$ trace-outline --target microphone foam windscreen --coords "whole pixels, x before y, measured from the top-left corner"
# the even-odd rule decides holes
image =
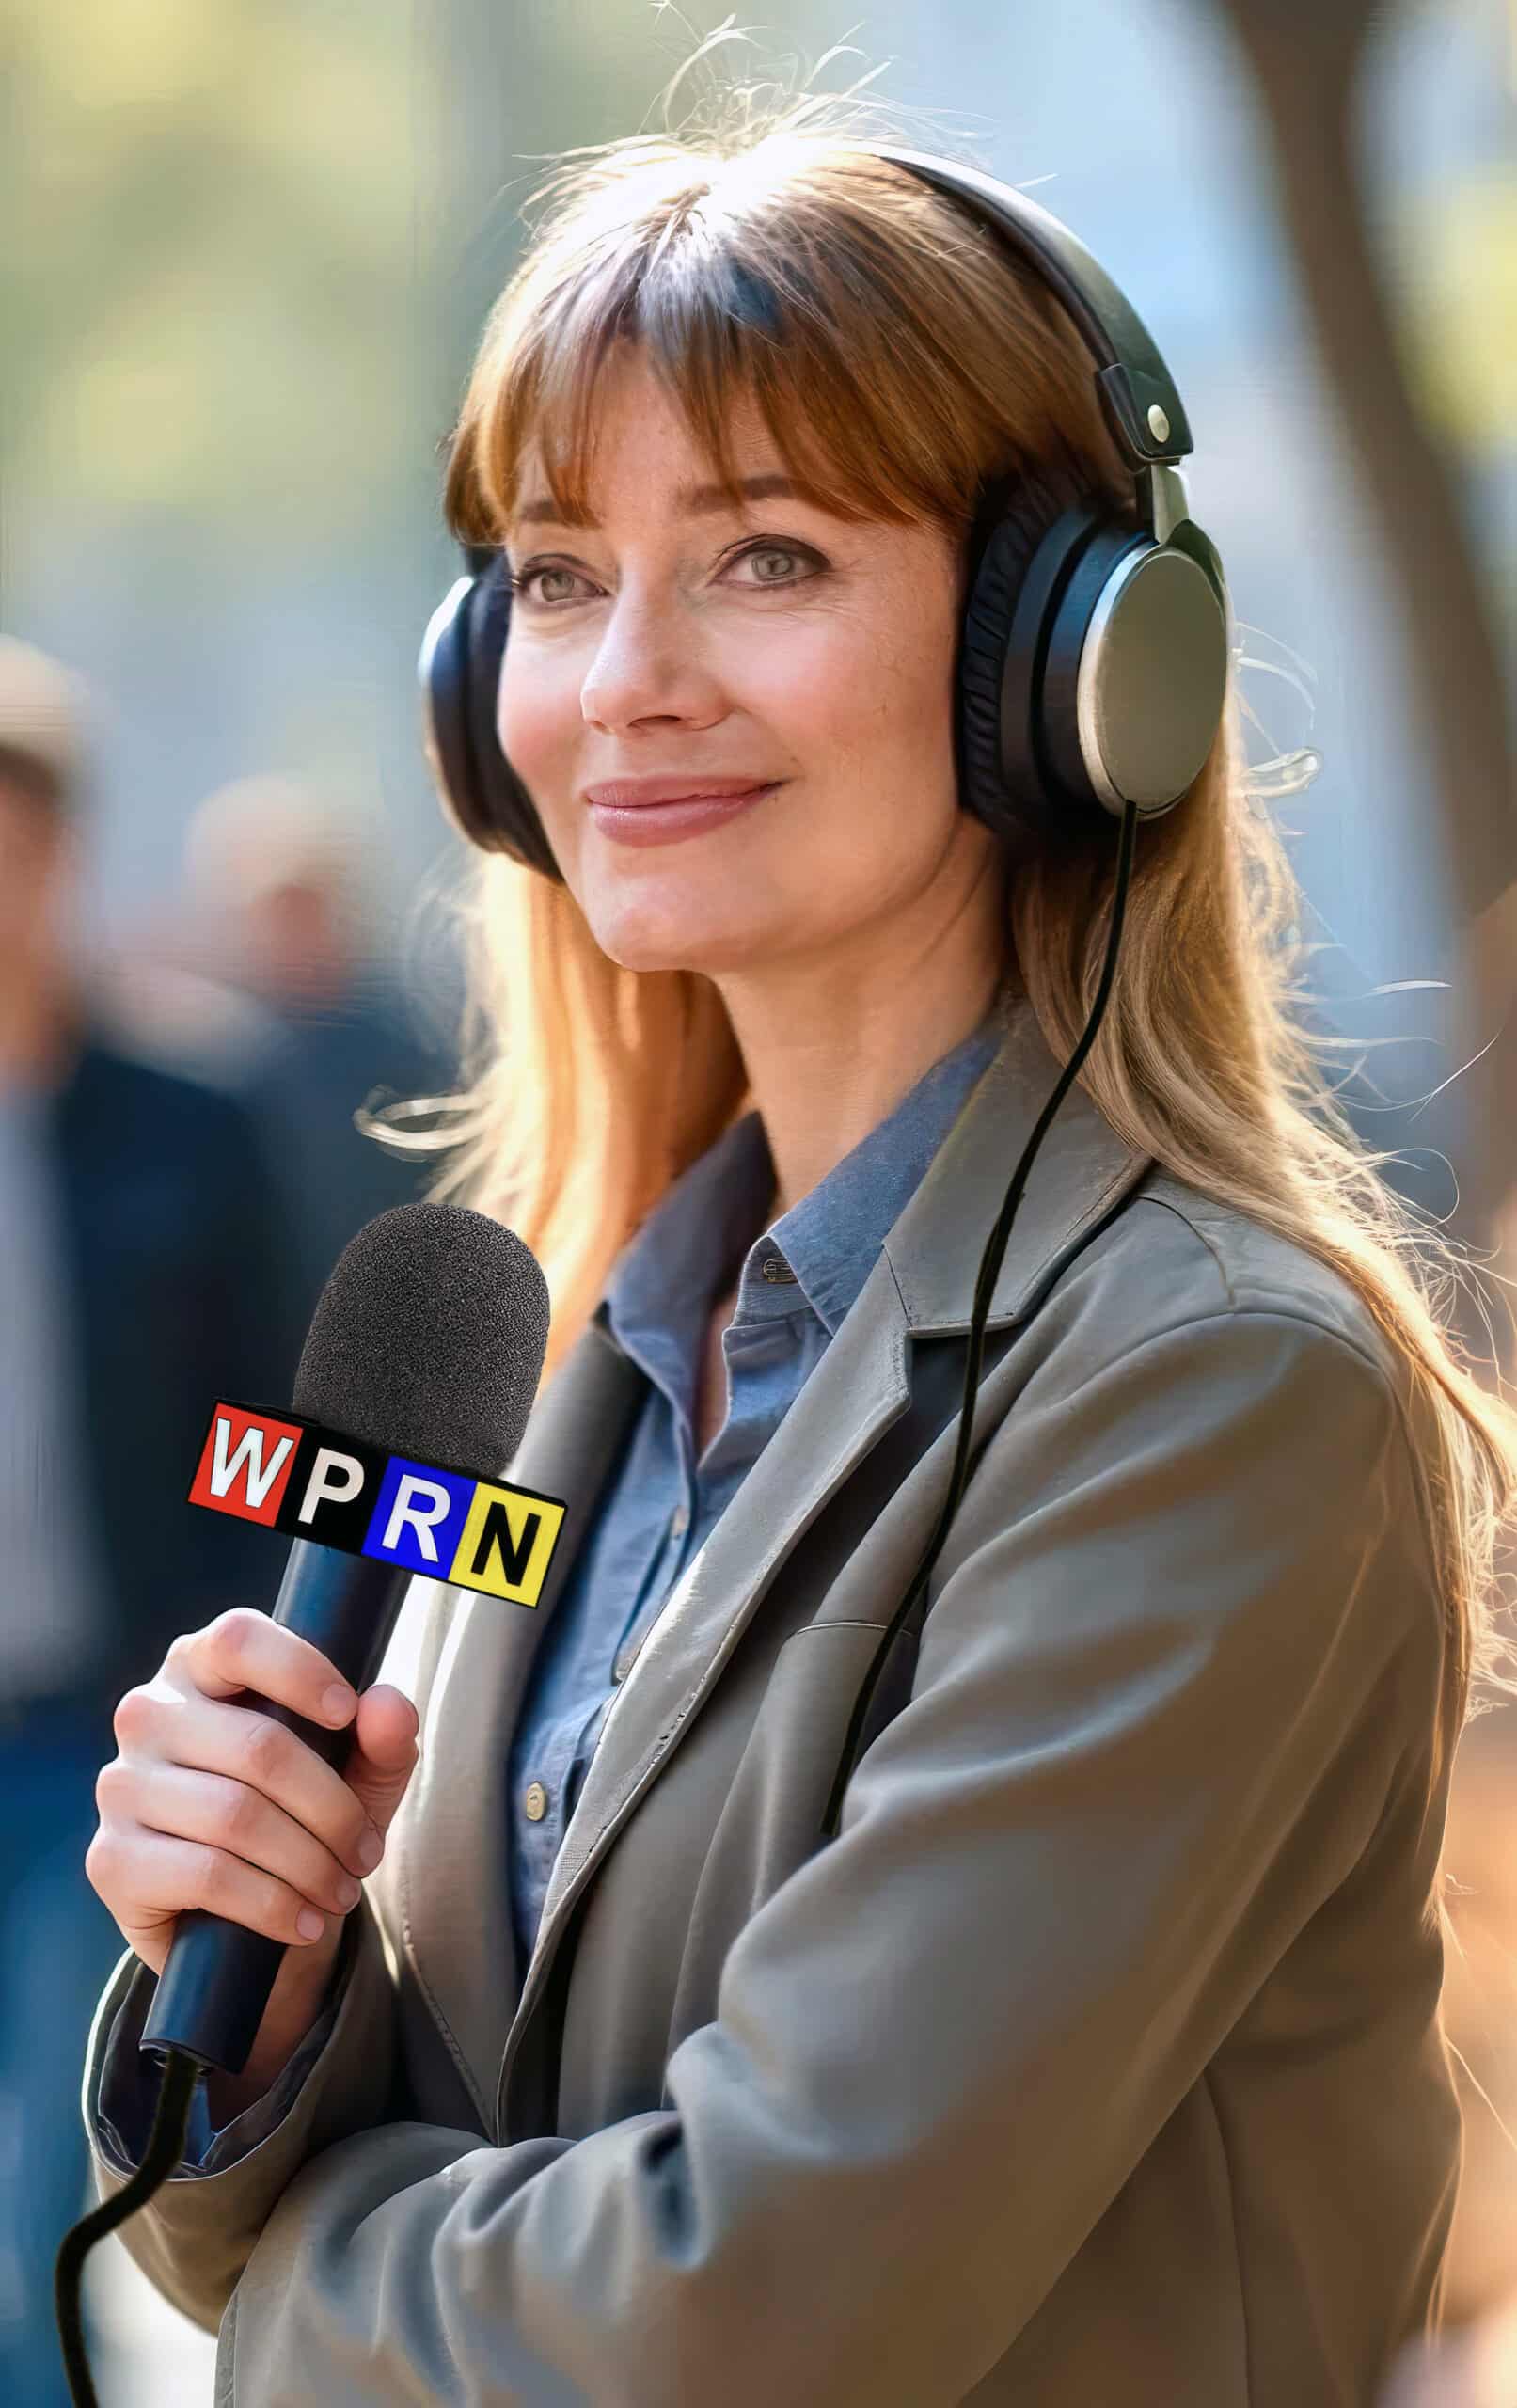
[[[297,1370],[294,1411],[394,1452],[493,1479],[502,1476],[520,1443],[540,1380],[551,1315],[546,1282],[534,1255],[512,1230],[475,1210],[419,1200],[383,1212],[359,1229],[342,1251],[318,1301]]]

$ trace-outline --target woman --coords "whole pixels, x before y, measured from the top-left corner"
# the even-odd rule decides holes
[[[328,1669],[288,1632],[235,1615],[187,1637],[120,1709],[91,1874],[132,1944],[96,2014],[84,2100],[104,2195],[146,2138],[135,2040],[176,1911],[203,1903],[292,1941],[308,1902],[324,1934],[290,1953],[242,2083],[218,2083],[182,2172],[122,2233],[159,2289],[220,2337],[225,2397],[241,2402],[1051,2403],[1367,2402],[1400,2343],[1436,2323],[1461,2129],[1441,2024],[1440,1845],[1452,1754],[1475,1672],[1498,1680],[1486,1597],[1494,1535],[1517,1491],[1517,1419],[1470,1380],[1433,1315],[1420,1238],[1355,1147],[1287,1015],[1291,880],[1273,831],[1249,810],[1234,702],[1192,791],[1138,843],[1112,1007],[1038,1157],[993,1291],[972,1474],[935,1569],[930,1610],[893,1649],[833,1840],[818,1839],[853,1703],[945,1495],[980,1251],[1030,1130],[1084,1025],[1111,918],[1114,825],[1019,860],[960,806],[952,696],[974,502],[1008,477],[1035,518],[1086,493],[1130,500],[1079,340],[1041,282],[949,204],[805,107],[727,153],[637,140],[577,169],[485,333],[453,445],[448,492],[454,531],[507,554],[513,604],[496,732],[538,812],[555,876],[498,858],[482,865],[482,1053],[466,1144],[438,1193],[499,1211],[540,1255],[555,1299],[549,1377],[511,1474],[572,1509],[536,1622],[463,1592],[427,1592],[387,1662],[418,1702],[382,1683],[361,1700],[347,1780],[235,1703],[243,1686],[317,1713]],[[706,787],[750,800],[655,823],[657,795]],[[344,1921],[341,1868],[369,1880]]]

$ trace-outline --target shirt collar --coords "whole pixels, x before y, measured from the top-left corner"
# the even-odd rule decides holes
[[[775,1172],[761,1116],[755,1108],[742,1116],[673,1183],[617,1259],[596,1313],[621,1347],[676,1385],[696,1351],[712,1301],[729,1282],[741,1257],[735,1324],[786,1317],[804,1305],[832,1336],[868,1277],[890,1230],[918,1186],[972,1090],[999,1051],[1005,1034],[1005,1006],[998,998],[973,1031],[932,1065],[902,1100],[807,1196],[766,1228],[761,1218],[774,1195]]]

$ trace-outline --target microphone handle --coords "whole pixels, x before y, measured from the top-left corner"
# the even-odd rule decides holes
[[[141,2051],[175,2049],[231,2077],[243,2073],[289,1943],[204,1909],[182,1910],[140,2038]],[[360,1693],[373,1682],[413,1574],[409,1569],[296,1538],[292,1543],[272,1619],[311,1641]],[[353,1723],[336,1729],[314,1723],[294,1710],[248,1691],[237,1700],[292,1730],[335,1768],[351,1752]]]

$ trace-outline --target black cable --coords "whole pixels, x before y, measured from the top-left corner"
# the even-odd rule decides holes
[[[74,2408],[99,2408],[85,2350],[80,2309],[80,2285],[84,2258],[94,2242],[117,2226],[152,2195],[182,2160],[195,2088],[203,2068],[198,2060],[178,2050],[166,2051],[151,2131],[139,2165],[119,2192],[88,2212],[64,2236],[55,2260],[55,2293],[56,2318],[65,2366]]]
[[[1035,1154],[1057,1109],[1090,1050],[1109,999],[1122,930],[1137,823],[1136,805],[1130,800],[1124,808],[1114,884],[1111,929],[1099,986],[1087,1023],[1024,1149],[982,1256],[971,1322],[964,1392],[953,1474],[940,1516],[906,1595],[883,1635],[857,1699],[821,1829],[823,1840],[837,1836],[843,1797],[851,1775],[873,1694],[896,1635],[927,1583],[965,1483],[972,1435],[972,1412],[983,1353],[984,1328],[1012,1224]]]

